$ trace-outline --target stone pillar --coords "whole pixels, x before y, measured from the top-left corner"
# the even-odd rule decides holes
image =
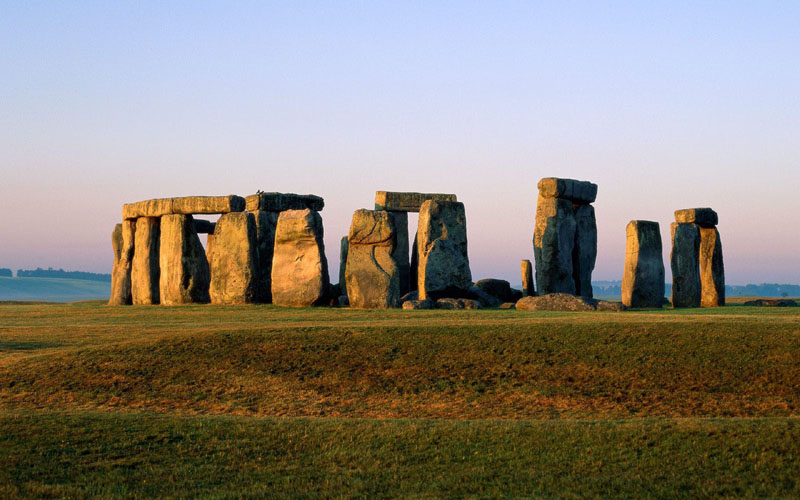
[[[402,212],[394,212],[361,209],[354,213],[348,237],[348,249],[346,265],[345,279],[350,308],[387,308],[398,307],[402,294],[403,273],[407,271],[408,250],[407,223],[407,214]],[[406,235],[404,239],[403,230]]]
[[[343,236],[340,241],[340,254],[339,277],[339,292],[343,295],[347,295],[346,280],[346,267],[349,250],[348,236]]]
[[[588,205],[575,205],[574,210],[576,223],[575,244],[573,251],[573,278],[575,283],[576,295],[591,298],[593,294],[591,282],[592,275],[595,265],[597,253],[597,230],[594,207]]]
[[[409,292],[412,291],[418,290],[418,282],[419,260],[417,233],[415,231],[411,252],[409,270]]]
[[[546,198],[540,195],[537,202],[536,223],[533,242],[536,267],[536,288],[539,294],[562,293],[575,294],[576,290],[574,279],[573,253],[576,230],[576,225],[572,203],[568,200],[555,198]]]
[[[135,235],[136,219],[125,219],[122,224],[118,224],[112,234],[112,244],[115,254],[115,264],[112,273],[112,284],[109,305],[129,305],[132,303],[131,286],[131,273],[135,247]]]
[[[259,210],[253,212],[255,220],[257,244],[257,255],[258,261],[256,283],[256,301],[261,302],[268,303],[272,302],[271,279],[276,226],[280,212]]]
[[[135,249],[131,274],[131,282],[132,304],[138,305],[160,304],[159,292],[160,270],[159,260],[160,236],[160,217],[141,217],[136,220]]]
[[[661,308],[665,298],[665,268],[663,263],[661,238],[659,224],[655,222],[639,220],[630,221],[626,228],[626,247],[625,264],[622,283],[622,303],[629,308]]]
[[[160,269],[160,296],[162,304],[169,305],[196,303],[206,303],[210,302],[209,291],[209,267],[205,252],[194,228],[192,215],[174,214],[161,216],[161,233],[159,259]]]
[[[396,237],[396,248],[394,254],[394,258],[398,265],[400,276],[400,295],[404,295],[410,291],[410,274],[409,247],[408,212],[392,212],[392,218],[395,229]]]
[[[257,234],[255,218],[251,212],[234,212],[221,215],[214,230],[213,251],[209,259],[210,279],[209,293],[211,302],[215,304],[239,304],[255,302],[257,297],[258,264]]]
[[[700,307],[701,285],[699,266],[700,233],[699,226],[693,223],[676,223],[671,224],[672,249],[670,257],[673,278],[672,293],[672,303],[674,308],[691,307]]]
[[[725,305],[725,286],[724,267],[721,242],[719,232],[716,227],[700,227],[700,258],[701,296],[701,307],[719,307]]]
[[[523,296],[535,296],[535,291],[533,279],[533,273],[532,264],[530,260],[522,260],[521,263],[522,290]]]
[[[418,287],[420,300],[430,299],[471,297],[472,278],[469,263],[467,248],[466,216],[463,203],[454,201],[442,201],[428,200],[421,205],[417,235],[418,260]]]
[[[290,210],[281,212],[276,227],[272,272],[272,299],[274,304],[288,306],[304,306],[321,305],[325,301],[329,286],[328,266],[324,251],[322,220],[318,212],[310,209]]]

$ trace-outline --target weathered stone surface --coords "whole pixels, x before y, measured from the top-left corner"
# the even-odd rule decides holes
[[[672,294],[672,303],[674,308],[699,307],[701,300],[701,283],[699,267],[700,233],[699,225],[687,223],[671,223],[672,242],[671,261],[671,268],[673,277]]]
[[[522,291],[523,296],[535,296],[535,289],[533,277],[533,268],[532,264],[530,260],[522,260],[521,263]]]
[[[339,277],[339,283],[340,291],[343,295],[347,295],[346,282],[346,268],[347,258],[349,247],[348,238],[349,237],[345,236],[340,239],[340,254]]]
[[[596,200],[597,190],[597,185],[590,182],[570,179],[552,178],[542,178],[538,184],[539,194],[546,198],[560,198],[572,201],[577,204],[585,204],[592,203]]]
[[[747,306],[770,307],[797,307],[798,303],[794,300],[790,299],[755,299],[757,300],[746,301],[743,305]]]
[[[417,237],[417,233],[415,231],[414,236],[413,243],[411,247],[411,252],[409,268],[409,291],[418,290],[418,279],[419,257]]]
[[[576,290],[574,278],[573,250],[575,246],[576,224],[572,202],[565,199],[555,198],[549,198],[539,195],[537,203],[536,221],[533,241],[536,266],[536,287],[540,295],[559,293],[575,294]]]
[[[215,227],[216,223],[207,220],[199,219],[195,219],[193,220],[195,232],[199,234],[213,234]]]
[[[481,305],[479,301],[470,299],[460,298],[441,298],[436,301],[435,306],[438,309],[481,309]]]
[[[404,267],[402,262],[408,259],[407,214],[401,213],[360,209],[354,213],[348,237],[348,249],[345,280],[350,306],[354,308],[383,308],[398,307],[403,293],[401,287],[402,273],[407,271],[407,263]]]
[[[417,290],[413,290],[406,294],[401,297],[400,302],[402,303],[411,300],[418,300],[419,298],[419,294]]]
[[[574,213],[576,224],[575,242],[573,250],[573,276],[576,296],[593,297],[593,292],[591,282],[592,275],[595,265],[597,253],[597,230],[594,207],[590,205],[581,205],[574,208]]]
[[[337,305],[340,307],[345,307],[349,306],[349,298],[345,295],[340,295],[337,299]]]
[[[419,212],[423,203],[428,200],[443,201],[450,201],[454,202],[458,200],[455,194],[431,193],[401,192],[377,191],[375,199],[375,210],[382,210],[406,212]]]
[[[323,304],[327,298],[329,283],[328,265],[324,250],[322,220],[318,212],[308,209],[301,210],[289,210],[281,212],[277,222],[272,269],[272,302],[278,305],[291,306],[309,306]]]
[[[158,217],[171,214],[213,214],[235,212],[242,212],[245,208],[245,202],[244,198],[234,195],[226,196],[193,196],[147,200],[123,205],[123,219],[131,219],[141,217]]]
[[[622,302],[612,301],[597,301],[596,306],[596,311],[604,311],[619,312],[627,310],[627,306],[625,306]]]
[[[555,293],[533,297],[530,296],[521,298],[516,304],[516,309],[521,310],[564,311],[622,311],[626,309],[622,303],[616,302],[599,301],[588,297],[582,297],[561,293]]]
[[[516,303],[514,302],[506,302],[508,303],[504,303],[499,306],[500,309],[512,309],[510,310],[516,309]]]
[[[414,300],[409,300],[402,303],[402,309],[406,310],[433,309],[434,303],[429,300],[420,300],[416,299]]]
[[[276,229],[279,213],[275,212],[261,210],[253,212],[256,226],[257,250],[256,254],[258,260],[256,282],[256,302],[270,303],[272,301],[271,280]]]
[[[703,227],[709,228],[714,227],[718,224],[718,214],[710,208],[694,208],[690,209],[675,210],[675,220],[679,223],[693,223]]]
[[[137,305],[159,304],[159,287],[160,267],[159,263],[160,239],[160,218],[150,217],[141,217],[136,220],[135,248],[131,274],[131,284],[132,304]]]
[[[457,202],[428,200],[423,203],[420,211],[417,235],[417,245],[419,257],[418,274],[418,287],[420,299],[450,297],[469,297],[469,290],[472,284],[467,247],[466,217],[463,203]]]
[[[628,223],[626,230],[626,247],[625,264],[622,283],[622,301],[627,307],[638,308],[661,308],[665,298],[665,271],[662,254],[662,244],[659,223],[650,221],[635,220]]]
[[[213,252],[209,258],[210,278],[211,276],[209,291],[211,302],[215,304],[240,304],[256,302],[258,283],[258,255],[256,222],[254,214],[246,212],[224,214],[218,219],[213,238]]]
[[[483,307],[499,307],[503,301],[496,297],[477,287],[473,285],[470,289],[469,297],[461,297],[464,298],[468,298],[478,300]]]
[[[522,296],[520,292],[511,288],[510,284],[508,281],[497,279],[483,279],[476,282],[474,286],[479,289],[498,299],[502,302],[516,302]]]
[[[131,274],[135,248],[135,233],[136,219],[131,220],[124,220],[122,224],[117,224],[112,235],[112,245],[115,255],[115,261],[112,272],[112,281],[110,298],[108,304],[111,305],[129,305],[132,303],[131,286]]]
[[[210,301],[209,292],[209,267],[205,252],[194,228],[192,215],[172,214],[161,217],[161,232],[159,258],[160,270],[160,285],[159,292],[162,305],[172,305],[194,303],[206,303]]]
[[[725,283],[722,247],[719,232],[715,227],[710,228],[700,227],[700,242],[699,261],[701,285],[701,307],[720,307],[725,305]]]
[[[303,195],[291,193],[264,193],[262,192],[246,197],[246,209],[251,212],[260,211],[280,212],[287,210],[297,210],[310,209],[318,212],[323,210],[324,206],[324,199],[318,196],[309,194]]]

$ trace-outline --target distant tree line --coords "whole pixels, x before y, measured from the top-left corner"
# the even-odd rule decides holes
[[[768,283],[761,284],[735,285],[726,285],[726,296],[737,297],[751,297],[755,296],[762,297],[800,297],[800,285]],[[621,281],[600,281],[592,283],[594,295],[621,295]],[[671,291],[671,283],[665,283],[665,295],[670,297]]]
[[[88,280],[92,281],[111,282],[111,274],[94,273],[79,271],[65,271],[62,269],[54,269],[50,267],[47,269],[38,268],[34,270],[17,270],[17,277],[53,278]]]
[[[7,268],[0,268],[0,277],[12,277],[13,275],[12,270]]]

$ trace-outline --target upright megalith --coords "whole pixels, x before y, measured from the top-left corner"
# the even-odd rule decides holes
[[[112,246],[115,256],[115,260],[112,272],[112,280],[110,297],[108,305],[129,305],[132,303],[131,286],[131,274],[135,248],[135,235],[136,219],[131,220],[123,220],[122,224],[117,224],[112,234]]]
[[[340,251],[339,255],[340,259],[339,272],[339,292],[343,295],[347,295],[346,284],[346,269],[347,259],[349,251],[349,245],[348,236],[343,236],[340,241]]]
[[[522,260],[521,263],[522,292],[523,296],[535,296],[535,290],[533,276],[533,268],[532,264],[530,260]]]
[[[162,304],[171,305],[194,303],[206,303],[210,302],[209,291],[209,266],[204,249],[194,229],[193,219],[192,215],[176,214],[170,214],[161,217],[161,232],[159,258],[160,270],[160,298]]]
[[[625,306],[631,308],[661,308],[665,298],[665,270],[662,254],[662,244],[659,224],[655,222],[642,220],[634,220],[629,222],[626,228],[626,249],[624,270],[622,284],[622,301]]]
[[[594,209],[591,204],[595,201],[597,193],[597,185],[590,182],[570,179],[550,178],[542,178],[538,184],[539,192],[533,242],[536,267],[536,286],[539,294],[564,293],[592,297],[591,277],[595,264],[597,252],[597,229]]]
[[[676,223],[672,224],[673,242],[672,259],[673,283],[673,307],[717,307],[725,305],[725,288],[724,267],[720,234],[716,227],[718,223],[718,214],[710,208],[693,208],[674,211]]]
[[[430,299],[434,300],[445,297],[456,298],[471,298],[472,279],[467,249],[466,217],[463,202],[427,200],[421,204],[417,235],[418,263],[418,282],[419,298],[423,300]]]
[[[701,287],[701,307],[719,307],[725,305],[725,281],[722,248],[719,231],[716,227],[704,227],[700,226],[700,247],[699,256]]]
[[[278,305],[291,306],[304,306],[321,305],[327,296],[329,285],[328,266],[324,251],[322,220],[318,212],[310,209],[290,210],[281,212],[277,222],[271,278],[272,282],[272,302]]]
[[[275,235],[279,212],[259,210],[253,212],[256,226],[257,267],[256,284],[256,302],[270,303],[272,301],[271,282],[271,278],[273,262],[273,256],[275,241]]]
[[[670,256],[673,279],[672,290],[672,306],[678,308],[691,307],[699,307],[701,302],[701,284],[699,266],[700,234],[699,225],[692,223],[676,223],[671,223],[672,252]]]
[[[160,217],[141,217],[136,220],[135,247],[131,273],[131,284],[132,304],[137,305],[151,305],[160,303],[159,295],[160,269],[159,261],[160,243]]]
[[[354,213],[348,237],[348,246],[345,276],[346,288],[350,306],[354,308],[385,308],[398,307],[403,293],[403,273],[407,277],[408,244],[407,227],[407,214],[401,213],[361,209]]]
[[[255,217],[251,212],[236,212],[222,215],[217,222],[214,232],[213,242],[214,248],[209,260],[210,274],[210,282],[209,293],[211,302],[215,304],[239,304],[256,302],[258,285],[258,264],[257,233]]]

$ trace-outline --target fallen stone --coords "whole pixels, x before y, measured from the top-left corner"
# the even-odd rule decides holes
[[[535,289],[533,277],[533,268],[532,264],[530,260],[522,260],[521,263],[522,291],[522,296],[535,296]]]
[[[716,227],[710,228],[700,227],[700,241],[699,260],[701,287],[701,307],[720,307],[725,305],[725,281],[722,248],[719,232]]]
[[[257,232],[254,213],[246,212],[223,214],[218,220],[214,234],[214,249],[209,261],[211,281],[209,289],[210,299],[213,304],[240,304],[256,302],[257,296],[258,263]]]
[[[612,301],[604,301],[600,300],[602,301],[597,301],[596,306],[596,311],[604,311],[619,312],[627,310],[627,308],[622,302]]]
[[[703,227],[709,228],[714,227],[718,224],[718,214],[710,208],[694,208],[690,209],[675,210],[675,220],[679,223],[693,223]]]
[[[500,309],[516,309],[516,303],[514,302],[507,302],[500,305]]]
[[[262,192],[245,197],[245,205],[247,210],[252,212],[259,211],[281,212],[288,210],[297,210],[310,209],[318,212],[323,210],[324,206],[324,202],[323,198],[315,195],[302,195],[291,193],[265,193]]]
[[[479,301],[470,299],[458,298],[441,298],[436,301],[435,306],[438,309],[481,309],[481,305]]]
[[[473,285],[468,292],[470,292],[469,297],[461,297],[464,298],[468,298],[478,300],[483,307],[491,307],[489,308],[499,307],[504,301]]]
[[[347,295],[346,282],[346,268],[347,258],[349,247],[348,238],[347,236],[343,236],[340,241],[340,254],[339,277],[339,282],[340,290],[343,295]]]
[[[347,295],[340,295],[337,299],[337,303],[339,307],[345,307],[349,306],[349,299]]]
[[[746,301],[743,305],[747,306],[770,307],[797,307],[798,303],[794,300],[790,299],[755,299],[757,300]]]
[[[401,297],[400,302],[402,303],[411,300],[417,300],[419,299],[419,295],[417,290],[413,290],[406,294]]]
[[[271,280],[273,261],[273,256],[275,241],[275,235],[279,212],[275,212],[259,210],[253,212],[256,226],[256,233],[257,261],[258,259],[256,282],[256,301],[266,303],[272,302]]]
[[[434,303],[429,300],[418,300],[409,300],[402,303],[402,309],[407,310],[432,309],[434,307]]]
[[[135,233],[136,219],[131,220],[123,220],[123,224],[117,224],[112,235],[112,245],[115,255],[115,264],[112,271],[112,281],[109,305],[129,305],[132,303],[131,284],[131,274],[135,248]]]
[[[419,212],[423,203],[428,200],[443,201],[450,201],[454,202],[458,200],[455,194],[429,193],[405,192],[397,192],[377,191],[375,199],[375,210],[382,210],[408,212]]]
[[[205,252],[194,228],[192,215],[173,214],[162,216],[161,221],[161,231],[159,256],[160,272],[160,285],[159,292],[161,303],[167,305],[172,305],[194,303],[206,303],[210,302],[209,291],[209,267]]]
[[[197,214],[217,214],[233,212],[242,212],[245,208],[245,202],[244,198],[234,195],[226,196],[193,196],[147,200],[123,205],[123,219],[133,219],[141,217],[158,217],[171,214],[182,214],[186,215]]]
[[[576,223],[575,242],[573,250],[573,275],[576,296],[593,297],[591,281],[597,254],[597,230],[594,207],[590,205],[582,205],[575,208],[574,215]]]
[[[497,279],[483,279],[478,281],[473,285],[478,289],[496,298],[501,302],[515,302],[521,298],[520,292],[512,289],[508,281]]]
[[[309,306],[322,304],[326,301],[329,284],[328,267],[324,249],[322,220],[318,212],[308,209],[302,210],[289,210],[281,212],[277,222],[271,278],[272,282],[272,300],[274,304],[286,306]]]
[[[348,237],[348,248],[345,278],[346,287],[351,308],[384,308],[399,307],[402,293],[402,273],[407,271],[407,263],[404,268],[402,263],[408,259],[407,214],[361,209],[354,213]]]
[[[626,230],[626,248],[625,263],[622,284],[622,301],[627,307],[638,308],[661,308],[665,298],[665,271],[662,254],[662,244],[659,223],[650,221],[635,220],[628,223]]]
[[[532,297],[530,296],[521,298],[516,304],[516,310],[564,311],[593,311],[597,308],[595,300],[587,297],[578,297],[571,294],[563,293],[554,293]]]
[[[570,179],[552,178],[542,178],[538,184],[539,194],[546,198],[559,198],[568,200],[578,204],[585,204],[592,203],[596,200],[597,190],[597,185],[590,182]]]
[[[540,195],[537,202],[536,222],[533,241],[536,266],[536,287],[540,295],[559,293],[575,294],[576,290],[574,278],[573,251],[575,246],[576,224],[572,202],[565,199],[544,197]]]
[[[199,219],[194,219],[193,223],[194,223],[195,232],[199,234],[214,234],[215,223],[207,220]]]
[[[417,245],[419,257],[418,272],[418,287],[420,299],[450,297],[469,297],[472,281],[467,248],[466,216],[463,203],[451,201],[442,201],[428,200],[423,203],[420,211],[417,235]]]
[[[671,223],[671,232],[673,244],[671,254],[671,268],[673,277],[672,294],[672,303],[674,308],[699,307],[701,302],[701,283],[699,266],[700,233],[698,225],[687,223]]]
[[[132,304],[137,305],[148,305],[160,303],[159,293],[160,273],[159,257],[160,247],[160,218],[150,217],[141,217],[136,220],[135,249],[131,272],[131,284]]]

